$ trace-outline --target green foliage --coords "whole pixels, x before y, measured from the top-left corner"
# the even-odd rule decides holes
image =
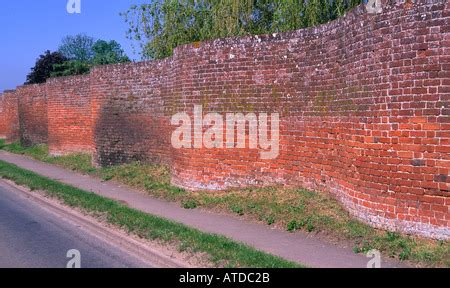
[[[25,84],[34,84],[43,83],[50,77],[54,70],[54,66],[63,63],[67,60],[61,53],[57,52],[51,52],[47,50],[43,55],[40,55],[31,71],[27,76],[27,80]]]
[[[119,43],[113,40],[108,42],[103,40],[99,40],[95,42],[92,48],[94,55],[92,61],[92,65],[99,65],[112,64],[119,63],[130,62],[130,59],[125,54]]]
[[[230,210],[234,213],[239,215],[240,216],[244,215],[244,211],[242,207],[238,205],[231,205],[230,208]]]
[[[113,40],[108,42],[103,40],[96,40],[92,37],[81,34],[73,36],[67,36],[62,39],[62,42],[57,52],[53,52],[47,51],[38,58],[35,65],[27,78],[26,84],[44,83],[49,77],[56,77],[87,74],[93,66],[129,62],[130,60],[123,50],[119,43]]]
[[[90,62],[94,56],[93,50],[94,42],[95,42],[94,38],[83,34],[79,34],[74,36],[67,36],[63,38],[58,50],[60,53],[70,60],[78,61],[83,62]]]
[[[275,223],[275,219],[274,216],[270,215],[268,217],[267,215],[266,222],[268,226],[269,224],[269,226]]]
[[[287,231],[292,232],[293,232],[299,228],[299,225],[296,220],[294,220],[290,221],[287,225]]]
[[[148,4],[136,5],[131,6],[129,10],[122,14],[129,27],[127,34],[129,38],[138,42],[140,46],[142,57],[150,59],[160,59],[171,55],[175,47],[183,44],[212,39],[227,37],[281,32],[298,29],[323,23],[335,19],[362,2],[361,0],[254,0],[205,0],[201,1],[189,0],[157,0]]]
[[[307,23],[306,18],[301,15],[305,15],[305,11],[306,7],[305,0],[287,0],[283,1],[276,1],[276,7],[273,14],[274,16],[272,26],[272,31],[286,31],[293,30],[301,28],[306,27]]]
[[[67,36],[62,40],[62,44],[59,49],[60,52],[67,57],[68,61],[54,65],[51,77],[57,77],[66,76],[88,74],[92,66],[129,62],[130,60],[123,50],[119,43],[115,41],[95,40],[94,38],[80,34],[73,36]]]
[[[67,61],[61,64],[58,64],[54,65],[54,70],[51,74],[51,77],[59,77],[64,76],[79,75],[86,74],[90,71],[91,65],[91,64],[77,60],[73,60],[71,61]]]
[[[188,199],[183,201],[182,202],[182,207],[185,209],[193,209],[197,208],[198,204],[196,200],[194,199]]]

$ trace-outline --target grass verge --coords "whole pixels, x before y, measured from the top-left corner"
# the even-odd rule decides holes
[[[69,206],[79,208],[93,215],[105,215],[109,223],[125,229],[144,238],[161,240],[165,242],[177,242],[182,249],[194,252],[203,252],[211,256],[208,260],[218,265],[227,267],[282,268],[293,268],[302,266],[254,249],[246,245],[235,242],[225,237],[204,233],[181,224],[161,218],[153,216],[125,206],[117,202],[47,178],[5,162],[0,161],[0,177],[11,180],[17,184],[26,186],[33,190],[43,190],[50,196],[58,199]]]
[[[193,209],[200,207],[221,212],[229,213],[255,221],[262,222],[291,232],[302,230],[311,233],[316,233],[336,241],[350,242],[354,247],[355,253],[364,253],[372,249],[380,250],[384,256],[408,261],[415,265],[423,267],[450,267],[450,241],[438,241],[403,235],[375,229],[351,217],[348,213],[335,199],[324,193],[318,193],[297,188],[277,187],[234,189],[223,192],[212,192],[208,191],[190,192],[170,185],[170,170],[166,167],[157,165],[134,163],[106,168],[95,169],[91,164],[91,159],[89,155],[80,154],[58,157],[50,157],[46,146],[40,146],[25,148],[17,144],[5,145],[0,142],[0,148],[13,153],[23,154],[48,163],[56,164],[69,169],[99,177],[106,181],[113,180],[139,189],[154,196],[177,202],[186,209]]]

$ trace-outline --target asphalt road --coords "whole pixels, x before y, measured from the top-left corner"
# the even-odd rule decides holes
[[[14,188],[4,185],[0,185],[0,268],[65,268],[67,264],[72,258],[67,258],[67,252],[73,248],[80,252],[80,260],[81,268],[122,268],[145,267],[143,263],[129,255],[124,251],[81,229],[74,224],[62,218],[58,218],[53,214],[19,193]]]

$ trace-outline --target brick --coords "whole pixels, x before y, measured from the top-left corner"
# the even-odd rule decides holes
[[[45,84],[24,86],[0,96],[0,137],[30,145],[47,143],[52,154],[80,152],[92,153],[96,166],[107,166],[137,161],[170,165],[173,185],[195,190],[225,190],[232,187],[259,186],[278,184],[293,185],[316,190],[327,190],[334,194],[352,214],[376,226],[436,237],[431,231],[448,231],[449,219],[442,216],[448,206],[448,169],[450,165],[450,124],[446,105],[449,100],[449,49],[436,47],[447,47],[445,8],[438,0],[417,2],[407,11],[408,22],[401,19],[405,12],[401,6],[392,6],[377,15],[385,24],[367,25],[367,14],[357,7],[341,19],[321,26],[272,36],[232,38],[181,46],[175,49],[174,56],[163,60],[94,67],[89,75],[51,79]],[[178,112],[192,113],[194,105],[203,105],[204,112],[280,113],[280,155],[276,159],[262,160],[258,149],[174,149],[171,144],[171,135],[175,127],[170,124],[172,115]],[[413,231],[400,219],[422,223],[420,230]],[[393,30],[387,23],[395,23]],[[289,62],[279,55],[286,55]]]
[[[34,84],[36,85],[21,86],[17,88],[16,92],[18,100],[18,112],[20,116],[20,141],[23,146],[31,146],[41,144],[46,144],[48,139],[48,127],[47,102],[45,88],[45,84]]]

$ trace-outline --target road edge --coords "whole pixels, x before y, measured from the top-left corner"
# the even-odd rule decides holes
[[[54,199],[46,197],[38,192],[31,191],[25,187],[16,184],[8,179],[0,178],[0,183],[10,187],[17,191],[25,197],[31,200],[47,211],[79,227],[91,235],[123,250],[133,257],[150,266],[155,266],[158,268],[190,268],[190,264],[184,263],[150,247],[145,241],[141,241],[125,234],[125,232],[120,232],[108,227],[92,217],[84,215],[82,217],[80,212],[60,203]]]

